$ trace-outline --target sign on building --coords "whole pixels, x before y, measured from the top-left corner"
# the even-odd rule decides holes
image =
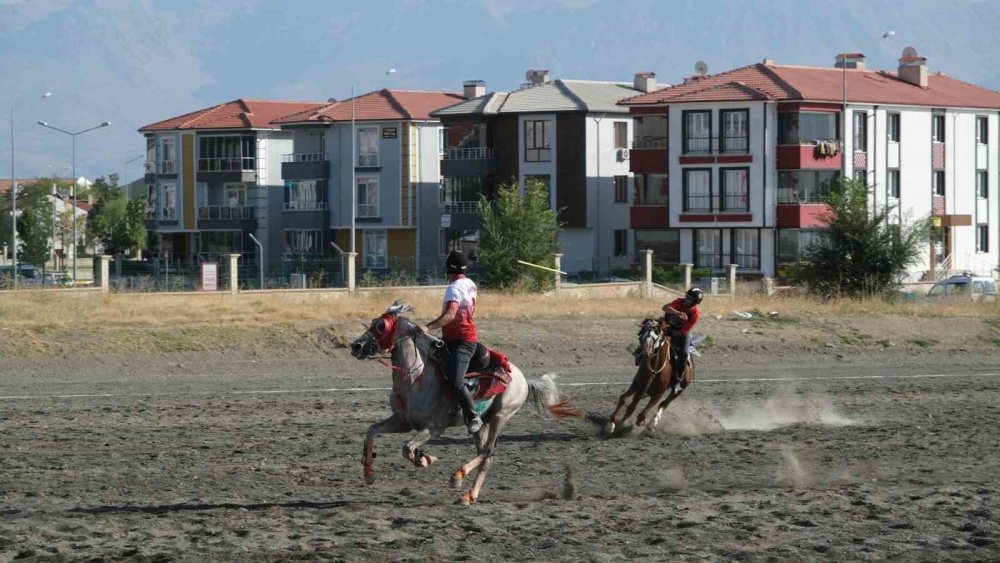
[[[218,291],[218,263],[201,263],[201,291]]]
[[[382,139],[396,139],[398,135],[398,131],[396,127],[383,127],[382,130]]]

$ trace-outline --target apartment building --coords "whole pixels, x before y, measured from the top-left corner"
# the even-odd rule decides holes
[[[400,271],[418,275],[430,270],[441,270],[442,261],[435,252],[427,253],[426,248],[436,248],[421,214],[423,200],[437,201],[440,179],[439,169],[441,122],[431,114],[434,110],[455,104],[463,99],[460,93],[384,89],[345,100],[332,102],[287,115],[273,121],[292,142],[282,157],[281,175],[285,183],[283,198],[272,206],[270,219],[274,229],[283,229],[288,246],[304,252],[330,252],[331,242],[342,252],[350,251],[350,233],[352,217],[356,228],[355,249],[358,253],[357,269],[378,272]],[[352,159],[352,127],[355,141]]]
[[[464,84],[465,101],[431,113],[445,125],[441,169],[440,198],[427,204],[422,213],[425,228],[438,234],[432,245],[430,236],[423,251],[441,256],[458,247],[474,255],[478,249],[481,218],[477,204],[481,196],[492,197],[499,184],[537,179],[549,187],[552,208],[559,210],[562,265],[566,272],[601,271],[630,266],[633,248],[628,235],[628,196],[633,186],[629,169],[629,145],[634,130],[628,108],[617,104],[618,100],[655,89],[655,75],[640,72],[633,83],[551,79],[547,70],[528,70],[527,82],[517,91],[486,93],[485,83],[471,80]]]
[[[823,203],[832,181],[841,176],[859,177],[869,185],[873,201],[894,206],[893,222],[931,216],[935,229],[923,261],[912,270],[914,279],[946,270],[971,270],[986,274],[998,264],[999,209],[998,202],[998,118],[1000,94],[929,70],[926,60],[908,48],[894,72],[867,69],[862,53],[839,55],[831,68],[781,65],[770,60],[716,74],[691,76],[682,84],[621,100],[636,120],[636,130],[644,133],[635,138],[630,161],[636,187],[629,227],[634,230],[636,249],[653,248],[659,258],[718,270],[733,262],[743,274],[772,276],[781,263],[795,261],[822,230],[821,215],[829,208]]]
[[[292,150],[293,134],[270,123],[278,117],[323,106],[318,102],[290,102],[238,99],[148,125],[138,129],[146,138],[145,180],[150,252],[157,256],[193,265],[203,261],[218,261],[223,253],[240,253],[242,264],[258,264],[262,260],[270,270],[281,266],[282,246],[267,244],[262,255],[248,235],[254,234],[261,242],[273,238],[268,201],[282,199],[281,157]]]

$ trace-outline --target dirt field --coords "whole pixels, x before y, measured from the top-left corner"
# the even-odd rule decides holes
[[[379,438],[376,485],[364,487],[359,464],[366,426],[387,415],[388,372],[379,365],[354,361],[338,344],[357,333],[357,324],[203,330],[105,333],[56,332],[35,336],[30,352],[0,358],[0,559],[256,560],[299,559],[372,560],[529,560],[825,559],[994,560],[1000,557],[1000,439],[1000,323],[990,318],[849,318],[734,321],[709,317],[699,328],[710,336],[693,387],[674,404],[653,434],[628,431],[606,440],[586,421],[551,422],[523,412],[511,424],[478,506],[456,506],[448,475],[474,451],[458,428],[428,447],[442,462],[418,471],[399,456],[403,435]],[[608,413],[632,375],[627,349],[634,343],[634,320],[568,318],[553,320],[488,320],[481,324],[487,343],[507,352],[529,377],[556,371],[564,394],[585,411]],[[176,343],[204,337],[200,347]]]

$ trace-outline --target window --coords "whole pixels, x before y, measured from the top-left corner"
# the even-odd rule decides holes
[[[987,224],[977,225],[976,234],[976,252],[985,253],[989,252],[989,230]]]
[[[162,202],[162,206],[161,219],[177,219],[176,208],[176,185],[171,183],[169,184],[161,184]]]
[[[246,206],[246,188],[245,184],[239,183],[226,183],[224,187],[225,197],[225,206],[233,208]]]
[[[357,152],[357,167],[379,167],[379,138],[380,128],[376,126],[370,126],[366,127],[357,127]]]
[[[326,208],[325,197],[325,185],[323,181],[319,180],[304,180],[300,181],[286,181],[285,206],[285,211],[308,211],[321,210]]]
[[[633,123],[633,148],[667,148],[668,131],[667,126],[667,118],[664,116],[644,115],[646,116],[636,117]]]
[[[695,245],[696,253],[696,266],[701,268],[722,269],[722,241],[721,230],[715,229],[710,230],[696,230],[696,237]]]
[[[662,230],[635,230],[635,249],[637,254],[641,254],[645,250],[653,250],[653,262],[664,264],[677,264],[680,260],[680,231],[676,229],[666,229]]]
[[[145,173],[151,174],[156,172],[157,144],[156,138],[152,136],[146,138],[146,152]]]
[[[156,216],[156,192],[154,184],[148,184],[146,187],[146,219],[154,219]]]
[[[379,216],[379,210],[378,177],[374,176],[359,176],[357,180],[357,217],[364,218],[374,218]]]
[[[256,164],[256,139],[253,135],[243,136],[232,135],[228,136],[199,136],[199,149],[198,172],[254,171]]]
[[[942,143],[945,142],[945,116],[942,114],[934,114],[932,117],[932,142]]]
[[[735,153],[745,153],[749,152],[749,110],[744,109],[742,110],[724,110],[720,111],[721,130],[720,135],[722,139],[722,152]]]
[[[614,230],[614,257],[620,257],[627,256],[628,252],[627,248],[628,242],[628,230]]]
[[[976,140],[978,144],[988,144],[988,124],[987,117],[983,116],[976,116]]]
[[[868,184],[867,179],[868,173],[866,169],[862,168],[855,168],[853,173],[854,179],[866,185]]]
[[[664,174],[637,174],[634,179],[635,185],[635,205],[643,205],[666,206],[668,202],[668,177]]]
[[[853,116],[853,143],[854,151],[859,152],[867,152],[867,130],[868,116],[867,112],[854,111]]]
[[[759,233],[758,229],[735,229],[731,231],[732,255],[733,261],[739,269],[760,270],[760,256]]]
[[[616,121],[614,124],[614,140],[616,149],[628,148],[627,139],[627,122]]]
[[[900,173],[898,169],[891,169],[887,171],[887,184],[886,189],[888,198],[892,198],[899,199],[900,195]]]
[[[714,208],[712,200],[712,194],[711,169],[684,169],[683,174],[684,206],[682,210],[686,212],[695,211],[710,211]]]
[[[900,142],[900,113],[887,113],[887,138],[889,142]]]
[[[614,198],[615,203],[627,203],[627,198],[628,176],[614,176]]]
[[[364,230],[363,243],[364,262],[365,268],[376,269],[383,269],[387,268],[387,236],[385,230]]]
[[[945,171],[932,171],[932,194],[938,196],[945,196]],[[896,171],[896,178],[897,194],[898,194],[898,171]],[[893,196],[898,198],[898,195]]]
[[[530,121],[525,121],[525,162],[547,162],[551,161],[551,139],[550,122],[547,120],[534,120]]]
[[[987,171],[983,170],[981,171],[977,171],[977,185],[976,192],[978,198],[988,198],[988,192]]]
[[[469,213],[478,211],[479,201],[488,192],[487,178],[479,176],[459,176],[457,177],[447,177],[443,179],[441,184],[440,201],[441,205],[446,208],[446,212]]]
[[[826,201],[832,188],[839,177],[839,172],[832,170],[783,170],[778,172],[778,203],[818,203]]]
[[[285,230],[285,252],[291,254],[320,254],[322,251],[322,231],[318,230]]]
[[[244,236],[241,231],[200,231],[198,239],[198,248],[200,253],[242,253],[244,248],[243,244]]]
[[[683,147],[683,153],[711,153],[711,112],[707,110],[703,111],[683,111],[683,118],[684,124]]]
[[[749,211],[748,186],[749,168],[722,168],[720,172],[721,198],[721,211]]]
[[[176,159],[176,141],[174,137],[163,137],[161,141],[161,150],[159,164],[159,173],[168,174],[176,173],[176,169],[175,165]]]
[[[823,231],[813,230],[785,229],[778,230],[778,250],[777,263],[783,263],[798,262],[804,257],[812,244],[823,236]]]
[[[462,230],[447,228],[441,229],[441,245],[440,252],[441,256],[447,256],[452,250],[460,250],[466,253],[472,261],[478,260],[479,248],[480,231],[476,230]]]
[[[839,139],[839,113],[817,113],[801,112],[799,113],[778,113],[778,144],[810,144],[819,141]]]

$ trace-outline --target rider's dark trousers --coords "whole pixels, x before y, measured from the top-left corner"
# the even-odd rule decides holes
[[[685,334],[678,330],[671,330],[670,335],[674,364],[674,377],[678,379],[682,377],[685,369],[688,358],[691,339],[690,334]]]
[[[447,348],[450,355],[448,378],[456,392],[455,396],[463,412],[466,421],[471,420],[474,416],[472,395],[464,384],[464,377],[477,349],[477,343],[460,340],[450,340],[445,342]]]

